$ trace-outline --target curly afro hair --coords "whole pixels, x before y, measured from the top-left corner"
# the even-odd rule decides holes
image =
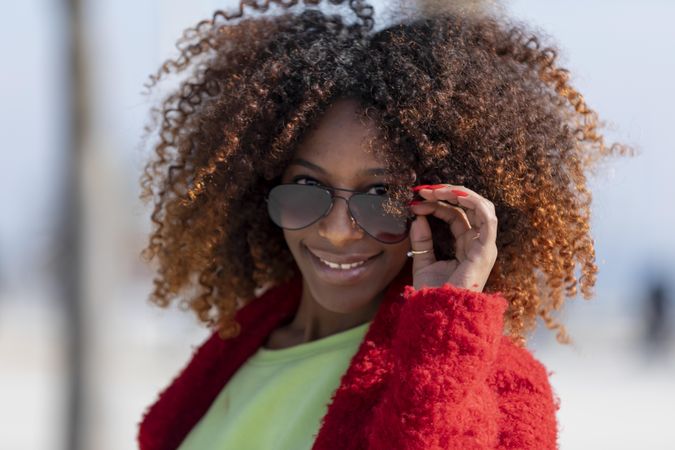
[[[295,15],[289,11],[298,1],[279,2],[280,13],[243,18],[244,6],[263,13],[270,5],[243,0],[233,15],[220,11],[186,31],[178,42],[179,57],[166,61],[150,79],[150,89],[168,74],[185,74],[179,84],[154,108],[154,121],[147,130],[158,138],[141,178],[142,201],[154,200],[153,229],[142,255],[148,263],[156,258],[159,266],[150,300],[163,308],[181,296],[180,307],[194,311],[200,321],[218,331],[223,339],[239,335],[240,327],[234,318],[235,311],[265,288],[281,283],[300,273],[280,229],[269,220],[264,199],[268,189],[277,184],[298,143],[323,112],[338,98],[358,98],[362,115],[376,121],[379,139],[374,148],[387,166],[392,211],[402,213],[401,205],[412,199],[410,168],[420,184],[450,183],[467,186],[494,203],[498,220],[498,257],[484,290],[501,293],[510,302],[505,317],[505,332],[521,346],[539,316],[562,344],[571,342],[565,329],[552,314],[579,291],[590,300],[597,273],[594,245],[590,232],[590,196],[586,175],[605,156],[631,153],[631,148],[619,144],[605,145],[597,115],[569,83],[569,72],[556,64],[557,51],[523,26],[496,15],[469,15],[448,11],[407,17],[375,33],[372,7],[359,0],[351,0],[345,13],[356,16],[352,24],[341,14],[327,14],[315,7],[321,0],[304,0],[311,4]],[[445,224],[429,216],[437,259],[454,258],[454,242]],[[338,7],[344,0],[329,0]]]

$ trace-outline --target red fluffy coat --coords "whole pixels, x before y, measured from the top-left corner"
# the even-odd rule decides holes
[[[312,449],[384,449],[538,449],[557,449],[557,413],[559,403],[550,386],[546,369],[527,349],[516,346],[503,334],[503,314],[508,304],[501,295],[474,292],[446,284],[442,287],[413,289],[408,265],[390,285],[374,319],[332,398]],[[138,439],[141,450],[175,450],[208,409],[212,402],[238,368],[263,345],[271,332],[294,315],[298,307],[302,289],[300,276],[290,282],[271,289],[239,310],[236,317],[243,329],[238,337],[224,341],[214,333],[194,353],[189,363],[145,413],[140,425]]]

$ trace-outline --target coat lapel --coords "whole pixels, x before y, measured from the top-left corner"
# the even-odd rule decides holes
[[[238,337],[223,341],[215,332],[194,352],[188,365],[178,374],[164,391],[160,393],[157,401],[146,410],[139,426],[138,441],[140,450],[175,450],[205,413],[224,386],[241,365],[261,347],[269,334],[282,323],[292,317],[298,309],[303,280],[297,276],[287,283],[272,288],[238,310],[235,316],[242,328]]]
[[[223,341],[215,332],[195,351],[189,363],[159,395],[157,401],[145,411],[139,427],[138,440],[140,450],[175,450],[207,411],[218,394],[241,365],[259,349],[273,330],[294,316],[298,308],[302,290],[302,278],[297,276],[288,282],[270,289],[237,311],[235,318],[241,325],[240,336]],[[376,404],[390,374],[392,362],[389,353],[391,340],[398,321],[398,312],[403,301],[402,294],[405,284],[412,284],[411,263],[409,259],[399,274],[389,285],[372,323],[333,396],[321,424],[313,449],[348,449],[365,448],[366,437],[365,430],[371,408]]]

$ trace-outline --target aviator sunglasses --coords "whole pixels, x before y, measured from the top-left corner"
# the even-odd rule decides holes
[[[272,221],[279,227],[289,230],[298,230],[309,226],[328,215],[332,208],[337,197],[346,201],[351,218],[369,235],[380,242],[390,244],[398,243],[405,239],[415,216],[411,213],[406,217],[398,217],[384,211],[383,205],[389,200],[388,195],[371,194],[353,190],[337,188],[317,184],[313,185],[291,183],[276,185],[269,191],[265,198],[269,215]],[[350,192],[354,194],[348,198],[336,195],[335,191]]]

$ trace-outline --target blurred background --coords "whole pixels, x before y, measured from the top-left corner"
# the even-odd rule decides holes
[[[150,150],[140,140],[154,97],[142,96],[143,85],[165,58],[176,56],[174,43],[185,28],[223,8],[231,11],[236,1],[28,0],[5,5],[0,16],[2,67],[0,71],[0,167],[0,318],[0,449],[82,449],[115,450],[136,448],[137,425],[144,411],[184,365],[193,350],[208,334],[191,315],[176,309],[162,310],[148,303],[153,271],[138,256],[150,230],[149,210],[138,201],[138,177]],[[559,415],[561,449],[675,449],[675,336],[673,332],[675,284],[675,146],[672,138],[675,98],[671,75],[675,72],[675,1],[575,0],[564,1],[514,0],[502,4],[513,17],[526,21],[560,46],[561,64],[572,71],[574,84],[606,121],[608,137],[636,147],[637,157],[609,161],[590,181],[594,196],[592,225],[600,271],[593,301],[574,299],[561,313],[575,344],[569,347],[557,344],[552,333],[541,326],[527,345],[551,372],[551,382],[562,403]],[[376,18],[392,4],[374,0]]]

